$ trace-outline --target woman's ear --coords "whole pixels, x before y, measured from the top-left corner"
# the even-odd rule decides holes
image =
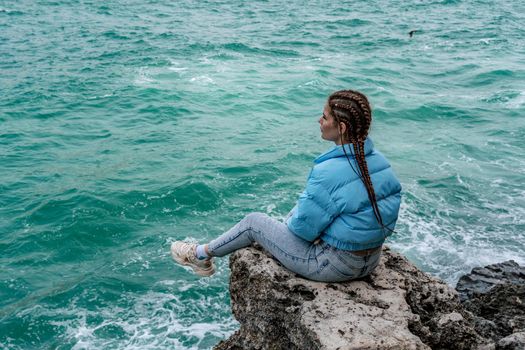
[[[347,126],[346,125],[345,123],[341,122],[339,124],[339,130],[342,135],[345,135]]]

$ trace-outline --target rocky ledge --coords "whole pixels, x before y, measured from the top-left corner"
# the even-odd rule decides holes
[[[496,349],[509,350],[513,349],[525,350],[525,269],[512,260],[496,264],[475,268],[468,274],[460,278],[456,287],[465,308],[473,314],[474,327],[477,332],[493,342]]]
[[[442,281],[422,272],[401,255],[385,247],[381,262],[372,275],[360,280],[344,283],[323,283],[306,280],[290,272],[258,248],[246,248],[230,256],[231,277],[230,285],[232,312],[241,325],[239,330],[228,339],[217,344],[215,350],[236,349],[441,349],[481,349],[486,350],[525,349],[524,311],[523,307],[525,275],[517,264],[510,262],[515,272],[507,275],[507,280],[499,283],[493,279],[481,289],[481,282],[473,284],[476,290],[469,291],[468,281],[462,285],[461,300],[459,292]]]

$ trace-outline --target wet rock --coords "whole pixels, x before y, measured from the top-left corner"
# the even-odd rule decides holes
[[[525,330],[525,268],[512,261],[500,263],[473,269],[471,273],[464,276],[459,280],[457,288],[462,294],[463,306],[474,315],[475,327],[478,333],[496,342],[496,349],[504,348],[514,349],[512,344],[519,344],[518,336],[512,338],[513,334],[522,334]],[[524,350],[525,346],[517,348]]]
[[[512,260],[494,264],[483,267],[477,267],[472,270],[471,273],[465,275],[460,278],[456,286],[456,289],[459,293],[461,300],[464,301],[468,299],[475,294],[484,294],[497,285],[506,284],[525,284],[525,267],[521,266]]]

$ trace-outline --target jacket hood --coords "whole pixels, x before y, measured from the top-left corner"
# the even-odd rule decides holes
[[[337,145],[333,147],[324,153],[317,157],[314,161],[314,163],[318,164],[323,162],[329,159],[341,157],[345,157],[345,150],[349,157],[355,157],[353,146],[352,144],[345,144],[343,145]],[[365,155],[367,155],[373,151],[374,146],[372,141],[369,137],[365,140],[364,147]],[[343,149],[344,146],[344,151]]]

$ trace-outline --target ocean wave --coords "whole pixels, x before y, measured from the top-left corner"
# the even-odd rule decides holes
[[[19,313],[19,317],[30,327],[40,324],[37,329],[29,330],[29,334],[36,336],[40,333],[38,341],[24,336],[23,346],[18,338],[13,348],[38,345],[43,346],[59,343],[66,344],[73,349],[100,348],[140,349],[156,349],[165,347],[195,349],[213,346],[220,340],[226,338],[238,328],[238,323],[232,319],[217,321],[217,311],[221,309],[224,301],[224,293],[211,297],[206,297],[202,294],[186,297],[168,292],[148,292],[144,294],[130,293],[122,293],[113,304],[101,305],[95,308],[84,305],[84,298],[90,296],[99,299],[95,290],[86,290],[85,295],[76,296],[63,308],[48,308],[46,304],[36,306]],[[56,332],[53,340],[38,331],[44,326]],[[192,291],[188,289],[182,294],[191,295]],[[14,325],[10,324],[5,330],[10,331]],[[188,312],[187,305],[191,305],[193,311]]]
[[[404,204],[401,210],[401,214],[396,231],[403,232],[392,237],[392,241],[388,243],[396,250],[404,254],[422,269],[435,275],[454,285],[461,275],[469,272],[473,268],[512,259],[521,264],[525,263],[525,260],[520,251],[509,246],[494,248],[494,242],[499,242],[501,235],[510,235],[514,231],[512,227],[508,225],[495,230],[480,229],[483,225],[474,225],[470,227],[464,223],[460,225],[454,220],[438,217],[423,217],[415,211],[411,210]],[[506,220],[504,216],[500,215],[497,220]],[[515,242],[518,246],[525,242]]]

